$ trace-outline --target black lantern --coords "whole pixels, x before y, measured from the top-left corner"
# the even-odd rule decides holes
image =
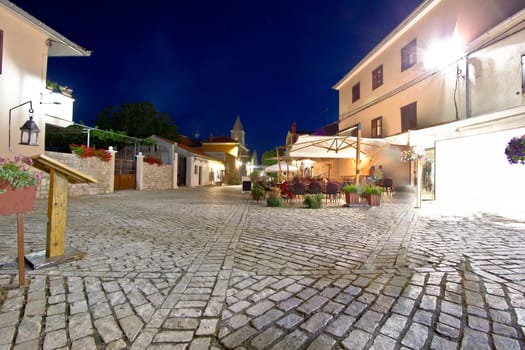
[[[23,106],[29,103],[29,120],[26,121],[20,129],[21,131],[20,140],[19,144],[33,146],[38,146],[38,136],[40,131],[37,125],[33,120],[34,111],[32,107],[32,101],[28,101],[9,109],[9,121],[8,144],[10,151],[11,149],[11,114],[13,110]]]
[[[33,109],[29,109],[29,120],[26,121],[22,127],[20,127],[21,132],[20,139],[20,144],[34,146],[38,146],[38,136],[40,131],[37,125],[33,120],[33,113],[34,113]]]

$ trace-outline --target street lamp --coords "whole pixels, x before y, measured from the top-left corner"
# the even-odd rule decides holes
[[[20,136],[20,140],[19,144],[24,145],[34,146],[38,146],[38,136],[40,131],[37,125],[33,120],[34,111],[32,107],[32,101],[30,100],[18,105],[14,107],[9,110],[9,115],[8,146],[11,151],[11,115],[12,111],[29,103],[29,108],[28,115],[29,119],[20,127],[21,132]]]

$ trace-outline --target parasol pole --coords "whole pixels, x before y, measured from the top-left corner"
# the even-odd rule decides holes
[[[355,185],[359,184],[360,168],[360,147],[361,129],[361,125],[360,121],[357,125],[357,138],[356,157],[356,167],[355,174],[356,172],[355,179]]]
[[[282,178],[282,171],[281,167],[279,151],[279,147],[276,147],[276,153],[278,166],[279,174],[278,181],[280,182]]]

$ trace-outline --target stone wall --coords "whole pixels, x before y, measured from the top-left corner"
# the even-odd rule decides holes
[[[143,169],[142,190],[146,190],[150,191],[155,190],[160,190],[173,189],[173,165],[153,165],[143,161]]]
[[[109,162],[105,162],[96,157],[83,158],[71,153],[66,153],[50,152],[46,151],[45,155],[97,180],[97,184],[68,184],[69,196],[76,197],[86,195],[90,195],[110,193],[113,191],[113,185],[114,177],[112,163],[114,163],[114,155]],[[50,178],[48,174],[43,172],[42,180],[38,188],[37,198],[48,198]]]

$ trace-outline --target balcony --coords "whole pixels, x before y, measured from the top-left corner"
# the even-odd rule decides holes
[[[44,117],[45,123],[48,124],[60,127],[66,127],[72,124],[73,118],[73,103],[75,100],[71,97],[59,92],[54,92],[47,89],[41,94],[41,102],[42,114]]]

